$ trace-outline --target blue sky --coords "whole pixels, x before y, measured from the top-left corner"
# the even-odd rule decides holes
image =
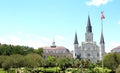
[[[106,49],[105,47],[106,52],[109,52],[111,49],[120,45],[120,38],[119,40],[120,34],[119,35],[120,27],[120,7],[119,5],[120,1],[118,0],[1,0],[0,3],[0,41],[2,44],[7,43],[5,44],[23,45],[32,47],[37,48],[43,46],[47,46],[51,45],[52,41],[55,40],[57,46],[64,46],[69,49],[72,50],[73,50],[73,44],[75,32],[77,32],[80,45],[81,45],[81,42],[84,41],[85,33],[87,23],[88,13],[90,16],[91,22],[93,30],[94,42],[95,40],[99,46],[100,35],[101,31],[101,22],[100,18],[101,14],[101,11],[104,11],[105,19],[103,20],[104,28],[104,34]]]

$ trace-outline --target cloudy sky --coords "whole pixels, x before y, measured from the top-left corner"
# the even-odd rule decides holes
[[[28,46],[36,48],[44,46],[50,46],[53,40],[57,43],[55,44],[59,46],[64,46],[69,49],[73,51],[73,44],[75,32],[77,32],[80,45],[82,41],[84,41],[86,27],[87,23],[87,18],[89,14],[90,16],[91,22],[93,30],[94,42],[95,40],[99,46],[101,27],[101,22],[100,18],[101,14],[101,11],[104,11],[105,19],[103,20],[104,28],[104,35],[106,48],[106,52],[110,52],[111,49],[115,47],[120,45],[120,38],[119,40],[120,34],[120,8],[120,0],[1,0],[0,3],[0,42],[3,44],[8,44],[21,45]]]

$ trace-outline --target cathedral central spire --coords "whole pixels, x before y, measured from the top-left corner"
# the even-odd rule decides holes
[[[86,28],[86,32],[92,32],[92,28],[90,18],[88,15],[87,27]]]
[[[85,40],[87,42],[92,42],[93,40],[93,36],[91,23],[89,15],[88,16],[87,27],[86,27]]]

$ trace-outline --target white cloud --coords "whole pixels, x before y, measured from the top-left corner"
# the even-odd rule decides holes
[[[40,37],[40,40],[46,42],[51,42],[53,41],[49,38],[45,37]]]
[[[14,34],[6,35],[2,37],[1,35],[0,39],[0,43],[5,44],[19,45],[22,45],[32,47],[37,48],[45,46],[50,46],[52,43],[53,41],[54,40],[48,37],[38,35],[30,34],[26,34],[18,35],[22,33],[20,32],[19,34],[19,31],[17,35],[16,33]],[[56,40],[55,38],[55,42],[59,42],[57,43],[61,42],[59,43],[63,42],[64,38],[65,37],[59,36],[55,36]]]
[[[93,6],[91,5],[95,6],[98,6],[108,4],[106,3],[113,1],[111,0],[92,0],[85,3],[89,6]]]
[[[13,35],[9,35],[8,37],[10,40],[15,42],[20,41],[20,37],[19,39],[18,37]]]
[[[72,43],[69,39],[68,41],[68,38],[65,37],[60,35],[56,35],[55,38],[56,45],[63,46],[69,49],[69,50],[73,50],[73,41]]]
[[[17,32],[17,35],[21,35],[23,33],[21,32]]]
[[[54,36],[54,39],[49,37],[39,35],[31,34],[24,34],[22,32],[22,34],[23,35],[19,35],[19,31],[18,34],[15,34],[17,33],[8,35],[0,36],[0,43],[2,44],[6,44],[19,45],[32,47],[36,49],[40,47],[48,46],[52,45],[53,39],[55,41],[57,46],[63,46],[71,50],[73,49],[73,45],[71,41],[70,43],[70,39],[69,41],[68,38],[63,37],[65,36],[58,35]],[[21,34],[21,32],[20,33]]]
[[[40,47],[43,47],[45,44],[38,40],[36,40],[30,39],[32,40],[28,40],[24,42],[24,45],[31,47],[34,47],[36,49]]]
[[[56,34],[55,39],[60,40],[65,40],[65,38],[63,36],[57,35]]]

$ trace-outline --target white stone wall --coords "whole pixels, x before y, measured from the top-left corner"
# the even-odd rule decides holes
[[[120,53],[120,49],[116,49],[112,50],[112,52],[116,52]]]
[[[79,47],[75,49],[75,51],[76,55],[80,55],[80,58],[85,59],[87,59],[91,61],[92,62],[98,62],[96,61],[100,60],[100,53],[99,55],[100,51],[99,53],[99,48],[96,44],[95,42],[89,42],[91,43],[86,42],[82,42],[82,45]]]
[[[85,33],[85,40],[86,42],[93,41],[93,34],[91,33],[87,33],[89,32]]]
[[[102,60],[102,59],[105,54],[105,45],[104,44],[100,44],[100,60]]]

